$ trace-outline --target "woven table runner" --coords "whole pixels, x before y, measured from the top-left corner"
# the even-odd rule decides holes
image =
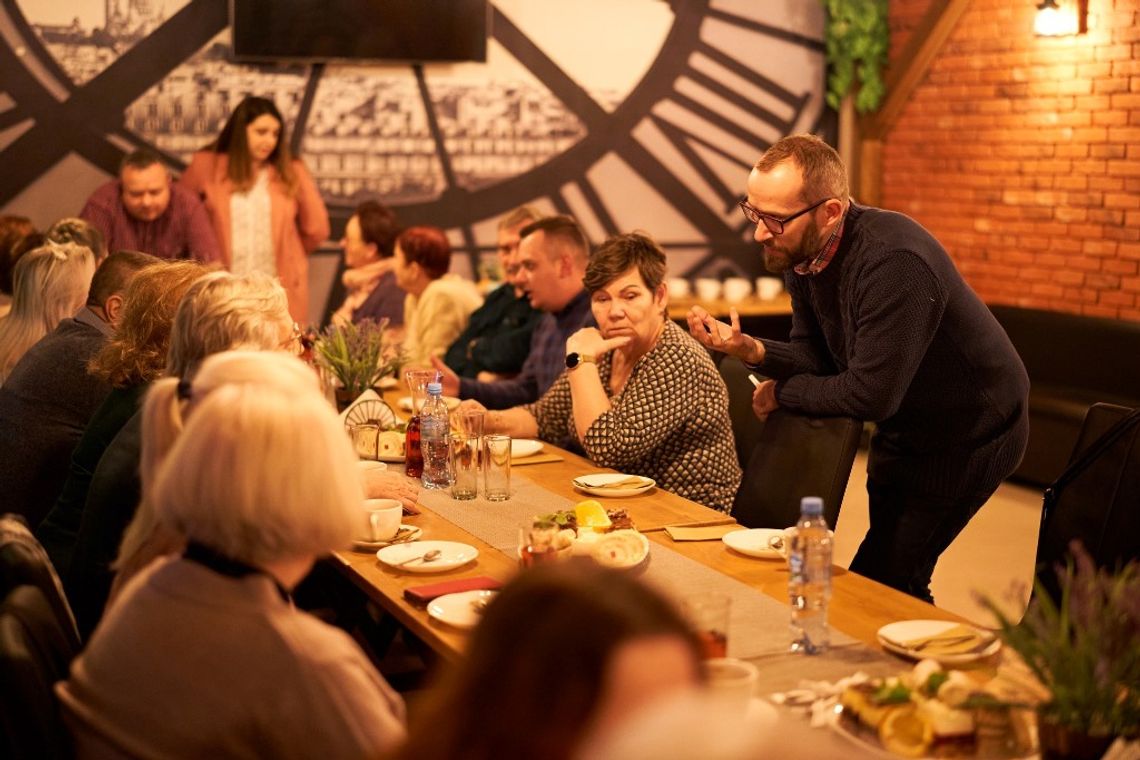
[[[728,656],[746,659],[786,653],[789,642],[790,607],[743,583],[682,555],[666,546],[651,542],[649,558],[632,571],[664,595],[678,601],[685,596],[708,593],[726,594],[732,599],[728,640]],[[465,501],[456,501],[444,490],[421,490],[420,502],[444,518],[511,557],[516,557],[519,528],[529,523],[534,516],[571,508],[574,502],[548,491],[528,478],[514,475],[512,479],[512,498],[506,501],[490,502],[481,497]],[[856,644],[855,640],[831,628],[831,642],[833,646],[848,647]],[[836,678],[850,673],[842,671],[835,674]]]

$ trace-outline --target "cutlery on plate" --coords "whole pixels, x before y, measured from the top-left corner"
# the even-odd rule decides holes
[[[409,564],[418,560],[425,564],[434,561],[440,557],[442,553],[442,551],[438,549],[433,549],[421,555],[414,556],[393,564],[394,567],[400,567]]]
[[[646,479],[640,476],[629,476],[620,480],[599,484],[595,484],[579,479],[575,479],[574,484],[584,488],[605,489],[627,489],[643,487],[646,483]]]

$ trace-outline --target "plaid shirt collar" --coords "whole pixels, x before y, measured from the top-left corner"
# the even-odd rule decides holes
[[[843,217],[819,252],[813,260],[803,262],[794,268],[795,274],[814,276],[822,272],[835,256],[841,240],[846,218],[846,210]]]

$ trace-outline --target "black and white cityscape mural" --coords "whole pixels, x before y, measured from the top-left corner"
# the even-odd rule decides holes
[[[215,137],[232,109],[247,93],[272,97],[287,119],[292,144],[313,172],[333,217],[335,238],[357,202],[374,197],[395,208],[403,222],[445,227],[471,273],[492,250],[498,216],[523,202],[576,216],[597,243],[612,232],[645,229],[669,250],[672,274],[687,276],[761,273],[748,226],[736,207],[750,165],[767,145],[784,134],[807,130],[834,137],[834,115],[824,106],[823,8],[816,0],[491,0],[487,62],[450,64],[308,63],[253,65],[234,62],[229,42],[228,0],[0,0],[0,210],[30,216],[40,225],[77,213],[88,193],[114,173],[123,153],[144,144],[162,151],[176,173],[193,153]]]

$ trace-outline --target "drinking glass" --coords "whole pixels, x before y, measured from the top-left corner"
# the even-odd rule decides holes
[[[682,610],[699,637],[705,659],[722,658],[727,655],[729,625],[731,605],[731,598],[728,594],[703,593],[686,597],[682,601]]]
[[[484,435],[483,460],[484,482],[484,497],[490,501],[502,501],[510,499],[510,464],[511,442],[510,435]]]
[[[518,550],[520,567],[528,568],[540,563],[557,560],[558,556],[554,541],[559,529],[554,522],[539,521],[521,526],[519,532],[519,546]]]
[[[482,437],[457,430],[452,436],[451,456],[454,479],[451,489],[451,496],[457,500],[470,500],[476,498],[478,491],[479,453]]]
[[[426,386],[431,382],[440,382],[440,373],[435,369],[409,369],[404,372],[405,381],[412,401],[412,415],[419,415],[426,400],[427,393]]]

